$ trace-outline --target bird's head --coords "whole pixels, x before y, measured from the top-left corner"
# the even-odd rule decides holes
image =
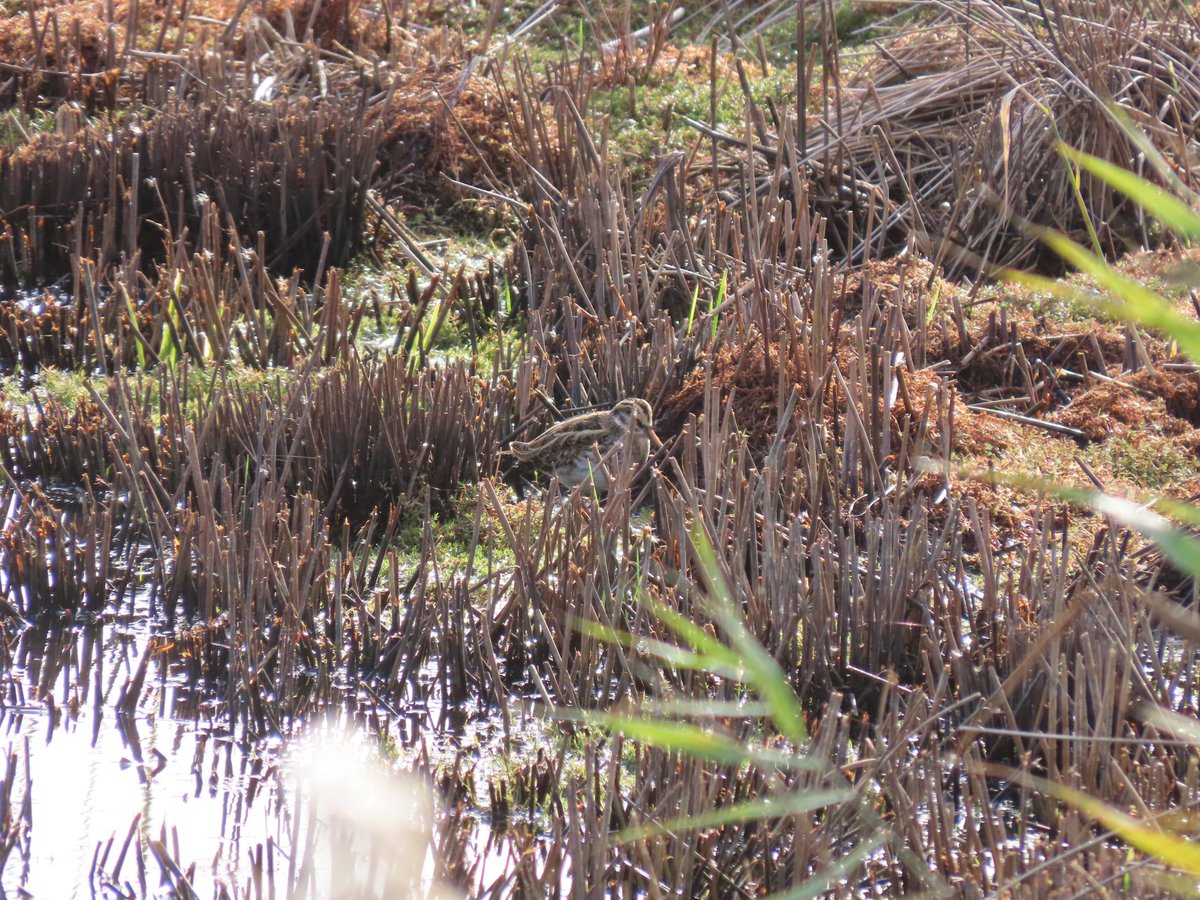
[[[611,415],[622,430],[649,431],[653,428],[653,412],[651,406],[646,400],[638,398],[621,400],[613,407]]]

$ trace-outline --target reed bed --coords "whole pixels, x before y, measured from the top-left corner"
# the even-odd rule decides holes
[[[107,19],[96,20],[96,11],[75,7],[8,19],[7,46],[0,46],[0,71],[13,73],[0,92],[15,91],[10,118],[19,140],[0,149],[0,284],[40,285],[70,270],[79,257],[95,259],[102,270],[119,261],[159,262],[174,242],[195,237],[211,204],[218,204],[221,226],[236,231],[238,245],[259,250],[271,271],[288,275],[298,268],[308,277],[348,262],[361,245],[369,192],[377,188],[385,202],[456,204],[466,196],[456,179],[480,180],[485,172],[508,169],[513,164],[493,81],[460,69],[466,46],[444,30],[380,44],[376,39],[383,25],[379,13],[341,2],[309,4],[170,4],[165,10],[148,4],[110,4]],[[155,32],[154,49],[138,48],[146,32]]]
[[[304,60],[352,61],[359,52],[393,57],[409,48],[403,41],[394,48],[386,47],[380,12],[338,1],[316,4],[302,0],[295,2],[235,3],[224,0],[200,0],[191,3],[147,4],[114,1],[101,7],[73,2],[0,13],[0,99],[27,112],[67,99],[91,112],[141,101],[159,107],[173,89],[182,89],[209,81],[213,74],[209,67],[257,63],[262,66],[264,53],[283,52],[294,66]],[[317,51],[309,54],[305,41]]]
[[[338,266],[349,258],[359,237],[379,139],[377,129],[353,127],[363,113],[352,105],[293,102],[231,104],[215,91],[207,97],[171,104],[147,121],[132,116],[119,125],[86,127],[77,136],[45,135],[0,158],[0,204],[16,213],[5,218],[4,280],[33,281],[51,271],[69,270],[68,255],[97,259],[101,267],[141,253],[159,255],[172,234],[196,233],[207,203],[215,200],[243,241],[251,246],[264,235],[267,264],[289,272],[295,265],[313,272],[323,261]]]
[[[776,158],[798,156],[812,173],[814,201],[831,224],[831,243],[840,254],[859,262],[891,253],[910,239],[924,256],[952,270],[975,272],[1005,265],[1061,272],[1063,264],[1042,245],[1028,223],[1057,230],[1114,258],[1137,246],[1153,245],[1159,237],[1137,208],[1099,180],[1064,165],[1057,149],[1060,142],[1160,180],[1130,135],[1129,125],[1141,133],[1184,181],[1190,181],[1198,149],[1194,113],[1200,103],[1195,20],[1187,5],[1156,2],[1131,6],[1097,0],[1046,3],[942,2],[927,4],[932,14],[880,42],[881,54],[847,80],[830,71],[828,51],[819,50],[827,90],[819,101],[802,98],[796,108],[814,115],[806,128],[796,127],[797,116],[774,108],[758,112],[750,134],[716,134],[727,143],[755,148],[768,167]],[[813,16],[809,25],[816,34],[826,18]]]
[[[363,240],[368,190],[378,177],[388,101],[364,97],[346,105],[302,95],[222,106],[203,101],[203,89],[139,123],[38,140],[1,161],[0,208],[26,207],[35,171],[44,220],[11,219],[10,277],[56,267],[71,287],[36,301],[4,301],[0,361],[33,377],[51,367],[92,370],[85,401],[0,412],[0,612],[4,656],[13,665],[36,669],[36,686],[90,684],[95,657],[74,652],[75,635],[98,641],[117,614],[142,616],[152,632],[119,700],[135,716],[155,678],[182,675],[237,740],[296,735],[329,712],[388,730],[409,708],[492,715],[505,743],[521,743],[531,704],[561,712],[551,741],[504,773],[476,773],[467,760],[435,766],[420,735],[409,735],[416,768],[436,786],[441,809],[431,833],[438,879],[473,896],[762,896],[836,873],[835,895],[1068,896],[1075,885],[1154,887],[1150,870],[1084,817],[1029,791],[988,764],[1022,767],[1121,807],[1156,817],[1198,801],[1194,751],[1147,725],[1141,703],[1196,715],[1194,648],[1154,613],[1177,599],[1130,538],[1111,526],[1030,498],[1017,522],[951,465],[983,403],[1041,423],[1112,367],[1160,369],[1167,350],[1140,336],[1045,334],[1023,317],[969,320],[958,302],[938,302],[942,283],[919,267],[877,258],[886,236],[902,228],[914,242],[965,233],[991,261],[1031,261],[1032,248],[1009,227],[1018,214],[1075,229],[1062,184],[1047,174],[1053,149],[1035,125],[1035,99],[999,84],[1041,85],[1087,123],[1101,118],[1083,60],[1063,57],[1054,81],[1041,46],[1068,37],[1090,60],[1110,59],[1118,30],[1148,54],[1146,103],[1158,104],[1171,49],[1149,14],[944,3],[928,26],[937,40],[889,44],[888,54],[842,97],[860,105],[800,146],[782,116],[776,144],[743,147],[717,173],[701,154],[665,154],[647,184],[637,182],[593,125],[588,67],[517,62],[492,72],[496,110],[521,164],[477,170],[481,187],[522,219],[519,240],[504,263],[420,280],[415,273],[388,298],[346,288],[341,267]],[[603,499],[582,490],[527,491],[504,445],[572,410],[636,395],[650,400],[664,445],[646,471],[621,473]],[[770,721],[745,712],[746,689],[730,675],[665,663],[653,649],[675,639],[661,610],[729,640],[730,624],[714,613],[699,534],[748,629],[801,697],[807,746],[792,746]],[[812,767],[717,761],[587,725],[586,713],[665,715],[685,706],[714,733],[813,761]],[[92,879],[102,889],[134,895],[156,877],[184,896],[196,872],[165,832],[147,841],[134,822],[122,848],[98,846]],[[952,214],[953,228],[914,223],[970,167],[949,146],[986,156],[995,116],[1019,124],[1024,142],[1008,146],[1008,173],[986,169]],[[738,802],[829,794],[786,815],[721,821]],[[245,884],[222,884],[226,896],[267,896],[275,846],[258,847]],[[856,193],[853,224],[830,216],[829,173],[846,173]],[[1000,193],[1017,166],[1024,200],[1009,185],[1009,216],[983,228],[985,186]],[[433,337],[451,325],[463,330],[473,353],[456,360],[435,353]],[[1116,249],[1136,219],[1095,192]],[[713,190],[735,164],[749,188],[732,204]],[[0,851],[20,844],[20,817],[0,816]],[[712,816],[706,825],[627,833],[680,818]],[[385,321],[388,346],[361,341],[364,323]],[[947,99],[963,70],[979,74],[979,89]],[[1124,138],[1110,122],[1098,138],[1114,156]],[[920,163],[914,135],[937,122]],[[950,71],[943,93],[912,94]],[[175,159],[192,160],[186,179],[167,173]],[[882,138],[911,177],[879,156]],[[1093,381],[1057,378],[1069,362]],[[1187,99],[1184,67],[1171,96]]]

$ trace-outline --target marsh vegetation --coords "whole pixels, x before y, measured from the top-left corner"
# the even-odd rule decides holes
[[[1200,798],[1200,752],[1146,709],[1196,716],[1200,700],[1193,580],[1122,523],[988,470],[1184,500],[1200,492],[1200,374],[1169,337],[1108,317],[1081,299],[1094,284],[1045,244],[1045,228],[1076,240],[1197,317],[1195,251],[1111,185],[1059,152],[1062,142],[1172,187],[1195,190],[1200,148],[1200,24],[1187,4],[1093,0],[874,2],[426,2],[422,0],[124,0],[108,3],[0,3],[0,589],[0,656],[8,763],[0,783],[0,858],[4,890],[44,896],[878,896],[1144,896],[1183,887],[1079,808],[1035,787],[1023,772],[1186,832]],[[606,494],[545,481],[505,452],[566,416],[633,397],[649,401],[661,443],[643,469],[615,473]],[[1004,278],[1006,269],[1031,271],[1074,293]],[[332,750],[318,735],[329,729],[354,736]]]

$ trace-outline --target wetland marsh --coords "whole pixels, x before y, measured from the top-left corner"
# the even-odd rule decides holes
[[[1059,149],[1061,141],[1194,198],[1200,147],[1200,23],[1187,3],[1034,2],[424,2],[420,0],[75,1],[0,4],[0,467],[0,895],[45,897],[1149,896],[1183,889],[1166,866],[1042,784],[1073,790],[1185,836],[1200,793],[1200,750],[1148,709],[1195,719],[1200,709],[1194,581],[1121,521],[996,472],[1186,501],[1200,494],[1200,373],[1175,342],[1085,302],[1098,280],[1070,271],[1045,230],[1074,239],[1196,319],[1196,250]],[[561,485],[512,452],[558,421],[635,398],[649,404],[657,439],[645,464],[611,471],[606,491]]]

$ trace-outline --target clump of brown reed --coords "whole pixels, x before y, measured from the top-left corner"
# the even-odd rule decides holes
[[[104,17],[97,14],[94,4],[67,2],[39,11],[32,6],[0,16],[0,94],[7,103],[24,101],[23,105],[47,95],[84,101],[90,106],[112,104],[120,74],[115,63],[116,49],[115,33],[109,33]]]
[[[168,117],[160,125],[132,122],[132,133],[168,128],[159,138],[170,164],[159,173],[145,157],[140,175],[160,179],[159,194],[137,187],[143,205],[179,228],[198,193],[221,199],[204,178],[204,157],[219,164],[218,175],[227,192],[225,213],[238,219],[244,240],[252,243],[260,227],[272,242],[280,224],[287,260],[272,259],[272,265],[304,264],[310,275],[321,246],[290,246],[296,218],[332,235],[332,264],[344,259],[339,232],[360,225],[357,204],[338,204],[334,217],[312,222],[305,205],[306,181],[322,172],[339,173],[345,162],[331,139],[337,132],[377,153],[385,178],[382,186],[424,206],[432,199],[448,206],[470,195],[453,182],[481,183],[515,164],[494,80],[472,73],[476,64],[464,65],[472,51],[463,36],[441,29],[418,36],[398,28],[392,10],[378,11],[338,0],[229,4],[217,1],[160,7],[116,2],[103,9],[81,4],[3,18],[7,44],[0,47],[0,94],[9,93],[26,115],[13,118],[30,144],[46,126],[45,117],[29,119],[35,111],[54,112],[59,136],[74,141],[98,107],[123,104],[164,111],[183,102],[214,154],[197,145],[201,170],[184,174],[185,158],[176,154]],[[70,208],[43,211],[33,199],[16,209],[69,218],[78,206],[104,197],[114,184],[129,192],[129,153],[146,153],[144,146],[125,147],[129,129],[106,127],[100,137],[113,143],[117,174],[100,171],[84,194],[73,180],[60,185]],[[245,204],[256,205],[258,191],[274,181],[284,189],[264,202],[281,223],[246,214]],[[256,146],[251,158],[229,142],[253,143],[266,118],[273,122],[267,140],[279,145],[274,155]],[[55,166],[52,156],[73,151],[54,141],[36,151],[42,166]],[[316,120],[318,131],[287,139],[296,128],[293,120]],[[348,176],[367,191],[370,173],[354,168]],[[205,105],[216,111],[239,122],[206,121]],[[341,193],[342,187],[323,183],[314,188],[321,195]],[[331,111],[344,113],[336,125],[320,127]],[[235,183],[241,173],[254,183]],[[119,221],[114,230],[129,233]]]
[[[346,297],[337,269],[315,273],[322,281],[308,290],[296,272],[286,281],[276,280],[266,268],[264,242],[260,239],[257,250],[240,247],[236,231],[222,226],[216,205],[207,204],[196,233],[165,234],[165,257],[144,270],[139,250],[122,265],[103,268],[89,260],[80,261],[70,285],[10,292],[0,296],[0,365],[32,374],[43,367],[112,371],[173,365],[185,356],[202,368],[235,362],[258,369],[289,365],[320,350],[324,362],[342,358],[353,343],[369,307],[379,319],[378,296]]]
[[[165,235],[198,232],[209,203],[215,203],[243,244],[259,247],[269,267],[289,273],[296,266],[311,274],[326,265],[339,265],[350,258],[360,239],[367,195],[376,164],[380,129],[362,124],[363,109],[352,103],[310,101],[304,98],[263,103],[213,96],[174,103],[146,121],[132,116],[109,128],[89,127],[72,137],[45,135],[0,158],[0,207],[11,212],[4,217],[0,271],[8,281],[30,280],[70,270],[70,256],[95,258],[101,266],[141,253],[150,258],[163,256]]]
[[[794,429],[811,424],[810,416],[828,416],[835,430],[841,427],[839,420],[848,398],[832,378],[805,371],[803,346],[813,333],[812,329],[781,331],[768,341],[754,333],[737,345],[724,345],[692,373],[680,390],[666,400],[660,422],[665,434],[678,433],[690,416],[704,413],[711,384],[719,393],[721,411],[731,412],[747,436],[750,449],[761,458],[772,446],[795,437]],[[927,372],[917,372],[895,361],[903,359],[903,350],[897,349],[891,359],[882,353],[861,373],[891,387],[884,391],[869,383],[865,396],[876,400],[874,408],[861,407],[858,412],[872,427],[887,428],[890,435],[885,439],[882,432],[872,435],[872,445],[884,449],[884,464],[893,464],[890,453],[904,442],[937,442],[938,436],[936,417],[930,422],[931,402],[935,402],[939,387]],[[839,353],[849,372],[859,375],[856,348],[839,347],[840,342],[853,339],[852,335],[833,332],[825,337],[832,349]],[[903,433],[918,423],[924,423],[919,436]],[[792,393],[784,407],[779,402],[791,389]],[[854,403],[863,394],[853,393]],[[824,396],[809,395],[811,389]]]
[[[278,483],[261,483],[249,492],[240,475],[222,473],[207,482],[212,495],[200,500],[214,503],[226,513],[183,514],[178,520],[170,574],[162,587],[179,589],[163,593],[164,610],[171,621],[178,615],[210,623],[209,638],[223,645],[222,668],[202,673],[223,687],[233,721],[243,720],[251,734],[279,733],[311,704],[329,699],[329,676],[338,658],[318,624],[319,613],[332,607],[328,534],[318,501],[305,493],[289,500]]]
[[[686,156],[674,153],[659,160],[657,173],[646,188],[636,188],[607,143],[595,141],[585,122],[593,82],[572,69],[555,70],[539,85],[528,68],[515,69],[509,114],[527,166],[514,172],[514,192],[530,199],[529,218],[514,260],[519,301],[528,311],[534,357],[553,364],[553,381],[542,388],[567,408],[643,395],[656,404],[678,391],[705,352],[724,341],[736,348],[752,333],[772,334],[810,305],[824,318],[832,314],[832,280],[801,278],[819,240],[818,226],[803,208],[775,192],[744,230],[732,209],[705,205],[691,190],[693,175]],[[766,299],[776,291],[791,292],[785,305]],[[823,350],[816,348],[811,366],[824,370]],[[760,288],[749,283],[752,276],[764,280]]]
[[[104,480],[111,472],[111,452],[105,420],[95,404],[86,402],[71,408],[52,402],[18,410],[6,403],[0,410],[0,458],[6,471],[21,484],[36,482],[44,487],[53,483],[87,486],[101,491],[106,485]]]
[[[1191,181],[1200,146],[1196,122],[1200,104],[1200,77],[1193,64],[1200,52],[1196,22],[1183,5],[1158,2],[1134,5],[1085,0],[1016,5],[991,1],[937,3],[935,14],[883,43],[881,56],[825,100],[824,115],[810,123],[799,146],[793,126],[774,120],[788,132],[783,139],[762,133],[768,160],[799,154],[813,171],[814,197],[838,234],[834,241],[855,262],[889,252],[911,236],[929,258],[955,269],[999,264],[1058,270],[1062,264],[1024,223],[1050,227],[1114,256],[1160,239],[1135,206],[1100,181],[1075,170],[1056,152],[1060,141],[1126,167],[1142,156],[1123,128],[1122,117],[1143,133],[1185,181]],[[887,199],[881,215],[868,215],[865,200],[872,192]]]
[[[47,503],[38,485],[30,484],[25,492],[6,487],[2,500],[7,519],[0,535],[0,567],[4,574],[6,599],[15,612],[41,629],[68,630],[74,624],[92,624],[124,591],[114,569],[114,553],[120,545],[120,512],[112,502],[78,517],[64,516]],[[124,585],[129,586],[128,574],[124,575]]]
[[[362,524],[374,510],[386,512],[397,499],[417,499],[426,488],[443,502],[459,484],[475,481],[495,468],[500,439],[511,429],[513,394],[505,378],[479,379],[462,363],[439,369],[411,370],[403,360],[393,359],[372,366],[355,360],[322,374],[309,374],[271,394],[264,392],[247,393],[234,387],[216,393],[191,422],[179,420],[175,443],[192,442],[190,469],[239,471],[250,463],[256,472],[271,473],[292,489],[312,492],[321,501],[326,517]],[[180,469],[173,483],[184,485],[190,476]]]
[[[264,63],[266,53],[285,46],[293,57],[306,55],[306,45],[332,66],[359,65],[363,53],[375,59],[392,57],[391,16],[342,0],[273,0],[254,4],[215,0],[198,0],[185,4],[148,4],[119,0],[102,5],[70,0],[45,7],[0,12],[0,98],[23,110],[51,107],[64,100],[80,105],[89,112],[130,102],[160,104],[166,100],[168,85],[181,91],[210,78],[209,64],[218,56],[222,63],[234,61]]]

